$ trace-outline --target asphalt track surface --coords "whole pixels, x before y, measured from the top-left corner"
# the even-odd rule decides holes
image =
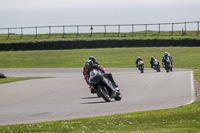
[[[87,85],[83,77],[81,68],[40,68],[38,69],[0,69],[1,72],[10,77],[52,77],[54,78],[37,79],[8,83],[0,85],[0,125],[20,124],[27,123],[32,123],[48,121],[61,120],[79,118],[99,116],[141,111],[161,109],[172,108],[188,104],[195,100],[195,94],[193,80],[193,71],[186,69],[176,69],[172,72],[166,73],[163,68],[159,74],[154,70],[147,67],[142,75],[136,68],[108,68],[106,72],[111,72],[121,91],[122,95],[122,101],[115,101],[114,99],[110,102],[105,102],[102,98],[98,98],[95,94],[91,94]]]

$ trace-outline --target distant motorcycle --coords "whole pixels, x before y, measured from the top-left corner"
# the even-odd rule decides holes
[[[158,60],[156,58],[153,63],[153,69],[157,71],[158,72],[160,72],[160,65]]]
[[[92,89],[96,92],[98,96],[103,98],[106,102],[110,102],[113,97],[116,101],[120,101],[122,98],[119,88],[114,87],[112,83],[109,79],[105,77],[103,73],[100,73],[102,72],[96,69],[93,69],[90,73],[89,83],[91,87],[91,89]]]
[[[172,71],[172,67],[170,58],[168,56],[165,60],[164,58],[163,67],[165,68],[166,72]]]
[[[144,61],[140,60],[139,62],[138,60],[138,69],[142,72],[140,73],[144,73]]]

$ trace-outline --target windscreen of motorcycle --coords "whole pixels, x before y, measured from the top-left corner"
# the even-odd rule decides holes
[[[169,56],[166,61],[168,64],[170,61]]]
[[[157,60],[155,60],[154,64],[157,65],[159,64],[159,61]]]
[[[90,76],[89,80],[90,84],[96,84],[102,79],[102,75],[98,73],[99,72],[95,69],[90,72]]]
[[[138,63],[138,65],[143,65],[144,63],[145,62],[140,60]]]

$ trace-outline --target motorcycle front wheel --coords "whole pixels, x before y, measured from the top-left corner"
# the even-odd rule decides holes
[[[141,73],[144,73],[144,67],[142,66],[140,66],[140,69]]]
[[[119,92],[115,95],[117,96],[113,98],[117,101],[120,101],[122,98],[121,93]]]
[[[98,91],[101,96],[106,102],[110,102],[111,101],[111,97],[110,97],[109,93],[105,87],[103,87],[99,86],[98,89]]]
[[[169,72],[169,66],[165,66],[167,67],[165,68],[167,73]]]

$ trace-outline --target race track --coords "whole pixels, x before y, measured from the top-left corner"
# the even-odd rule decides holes
[[[154,70],[149,68],[145,68],[145,72],[142,74],[135,68],[108,68],[107,71],[112,73],[115,80],[121,89],[122,97],[122,101],[115,101],[113,98],[112,102],[106,103],[102,98],[98,98],[95,94],[91,94],[87,85],[83,77],[81,68],[40,68],[38,69],[0,69],[0,72],[10,77],[54,77],[52,78],[38,79],[15,82],[0,85],[0,125],[31,123],[49,121],[98,116],[115,114],[120,113],[124,113],[160,109],[171,108],[191,103],[195,100],[193,80],[193,71],[186,69],[174,69],[174,72],[166,73],[163,68],[159,74]]]

